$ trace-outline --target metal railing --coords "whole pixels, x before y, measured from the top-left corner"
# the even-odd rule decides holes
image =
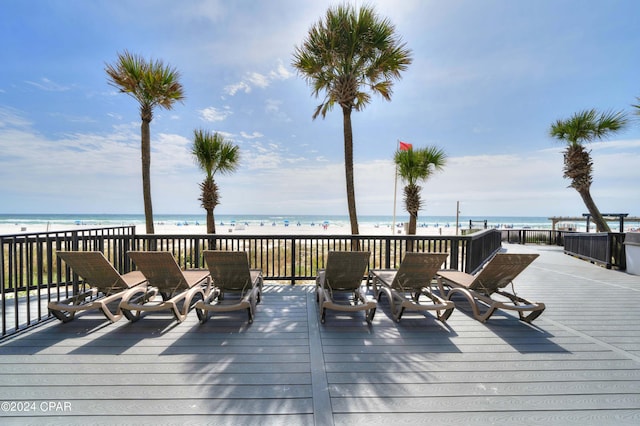
[[[507,229],[501,230],[502,236],[502,241],[514,244],[539,244],[564,246],[564,236],[573,233],[569,231],[547,230],[521,229]]]
[[[410,236],[280,235],[229,236],[217,235],[136,235],[134,226],[0,236],[0,285],[2,328],[2,338],[51,318],[46,307],[49,301],[63,299],[84,290],[84,283],[54,254],[60,250],[101,250],[119,272],[124,273],[135,268],[126,254],[130,250],[171,251],[182,268],[204,268],[203,250],[211,249],[248,251],[251,267],[262,269],[265,280],[285,281],[294,284],[298,281],[314,280],[318,270],[324,268],[328,251],[360,249],[372,252],[369,268],[394,268],[400,265],[406,251],[450,253],[444,268],[472,272],[476,270],[500,248],[501,236],[498,231],[488,230],[465,236]]]
[[[2,337],[36,324],[49,317],[46,305],[51,300],[63,299],[77,293],[82,284],[78,280],[55,254],[58,250],[93,250],[102,251],[113,263],[118,270],[126,273],[129,264],[123,261],[121,254],[127,251],[135,233],[135,226],[102,228],[9,235],[0,235],[0,307],[2,319]]]
[[[596,263],[604,265],[608,270],[614,267],[622,270],[626,269],[626,263],[624,245],[625,233],[573,233],[564,237],[564,252],[571,255]]]

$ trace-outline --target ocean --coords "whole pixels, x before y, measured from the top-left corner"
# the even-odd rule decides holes
[[[146,222],[143,214],[0,214],[0,226],[7,225],[55,225],[60,226],[67,225],[71,228],[79,225],[86,226],[109,226],[142,225]],[[224,215],[215,215],[216,224],[226,226],[237,224],[250,225],[262,225],[285,226],[301,224],[306,225],[317,225],[328,224],[332,226],[349,227],[349,218],[345,215],[280,215],[226,214]],[[473,228],[484,228],[485,220],[488,228],[539,229],[552,229],[552,221],[547,217],[481,216],[461,216],[458,223],[461,228],[470,228],[470,221]],[[206,225],[206,218],[204,214],[156,214],[153,223],[179,226],[188,225]],[[425,215],[418,218],[418,227],[456,227],[456,216],[431,216]],[[379,216],[360,216],[358,220],[360,225],[391,226],[393,222],[393,217],[389,215]],[[585,220],[564,224],[584,229]],[[395,217],[395,223],[400,224],[408,221],[408,216],[403,215]],[[610,222],[612,229],[618,229],[618,222]]]

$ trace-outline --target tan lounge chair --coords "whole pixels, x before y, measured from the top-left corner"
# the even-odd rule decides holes
[[[518,311],[520,320],[530,323],[544,311],[545,307],[543,303],[531,302],[516,295],[513,286],[513,281],[525,268],[539,256],[538,254],[516,254],[498,253],[475,275],[457,271],[438,271],[438,284],[443,295],[449,300],[456,294],[462,294],[467,298],[472,308],[475,319],[485,323],[497,309]],[[512,287],[512,292],[504,290],[510,283]],[[487,308],[486,312],[481,312],[482,305]],[[499,300],[495,296],[502,296],[504,300]]]
[[[317,300],[319,304],[321,323],[325,323],[326,309],[346,312],[365,311],[367,323],[371,323],[375,314],[377,304],[375,300],[368,300],[362,286],[362,282],[370,256],[370,252],[342,252],[334,251],[328,253],[326,269],[318,271],[316,282],[317,286]]]
[[[455,306],[453,302],[443,299],[432,292],[431,282],[447,257],[448,253],[419,253],[407,252],[398,270],[383,269],[379,270],[371,270],[369,274],[372,281],[375,298],[379,301],[382,294],[386,295],[389,301],[393,318],[399,322],[405,310],[422,311],[435,311],[438,319],[443,322],[447,320],[453,311]],[[420,298],[423,294],[428,300],[426,304],[420,303]]]
[[[130,302],[124,301],[121,305],[124,315],[132,322],[139,319],[142,312],[170,310],[178,322],[183,322],[196,301],[205,299],[209,295],[211,282],[208,270],[181,270],[171,252],[153,251],[129,251],[128,255],[153,287],[157,287],[163,300],[146,300],[141,303]]]
[[[252,324],[255,314],[256,304],[261,301],[262,293],[262,271],[258,269],[250,269],[248,254],[243,251],[215,251],[205,250],[203,255],[211,275],[213,288],[206,300],[198,301],[195,305],[196,312],[201,323],[205,323],[208,319],[211,312],[227,312],[246,309],[248,314],[248,322]]]
[[[57,255],[78,275],[93,288],[62,301],[52,301],[48,303],[49,312],[61,321],[66,323],[74,319],[75,313],[83,311],[100,310],[110,322],[116,322],[122,317],[123,313],[120,307],[120,302],[132,299],[154,297],[156,293],[155,289],[148,288],[146,279],[142,273],[135,271],[121,275],[104,256],[102,252],[96,251],[58,251]],[[117,307],[114,313],[109,306],[117,302]]]

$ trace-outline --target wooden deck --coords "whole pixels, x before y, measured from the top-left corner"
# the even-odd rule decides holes
[[[367,326],[361,313],[339,318],[329,311],[325,325],[319,324],[313,286],[267,285],[253,325],[248,326],[244,312],[215,318],[200,326],[193,312],[185,323],[177,324],[168,316],[150,315],[133,325],[124,320],[111,325],[98,315],[83,315],[67,325],[53,321],[0,343],[0,424],[141,424],[292,425],[451,424],[640,425],[640,277],[599,267],[563,254],[561,248],[506,245],[507,251],[539,252],[542,256],[517,279],[516,290],[524,297],[545,302],[548,309],[530,327],[509,314],[497,313],[486,325],[473,320],[468,311],[456,309],[445,327],[431,316],[406,312],[400,324],[393,323],[386,300],[381,303],[372,326]]]

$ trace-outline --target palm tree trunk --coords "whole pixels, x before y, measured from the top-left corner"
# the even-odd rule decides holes
[[[416,235],[417,225],[417,219],[418,213],[416,212],[410,212],[410,214],[409,225],[407,234],[410,235]]]
[[[413,183],[408,183],[404,189],[405,207],[410,216],[409,222],[409,226],[407,230],[407,235],[415,235],[417,228],[417,221],[418,213],[420,209],[421,203],[420,195],[421,187]]]
[[[409,221],[409,225],[407,231],[407,235],[416,236],[417,218],[417,212],[409,212],[410,216]],[[405,248],[407,252],[414,252],[415,241],[412,239],[407,239],[406,241]]]
[[[597,229],[597,232],[611,232],[610,228],[600,212],[591,196],[590,192],[588,188],[578,191],[582,198],[584,203],[588,210]]]
[[[216,233],[215,226],[215,222],[213,209],[206,209],[206,219],[207,233],[210,234],[214,234]]]
[[[141,147],[142,169],[142,174],[143,194],[146,228],[147,234],[154,234],[153,212],[152,207],[150,181],[150,161],[151,157],[150,150],[150,119],[146,119],[143,116],[141,127]]]
[[[353,138],[351,122],[351,109],[349,108],[343,107],[343,123],[344,141],[345,163],[346,186],[347,192],[348,209],[349,213],[352,235],[358,235],[359,231],[356,208],[354,182],[353,159]]]

